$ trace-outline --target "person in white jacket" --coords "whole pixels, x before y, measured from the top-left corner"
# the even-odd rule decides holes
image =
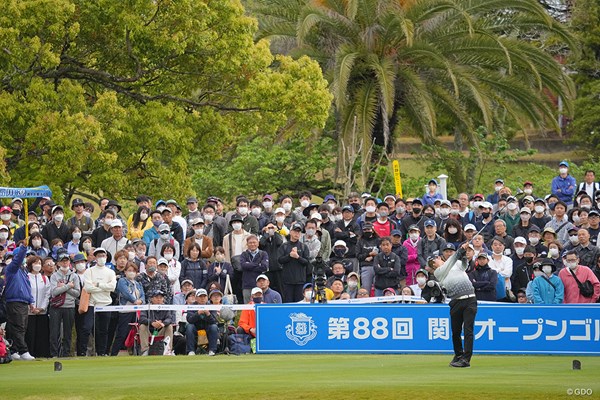
[[[114,271],[106,266],[107,254],[106,250],[101,247],[95,249],[93,254],[96,259],[96,265],[86,270],[84,274],[84,290],[89,293],[89,310],[84,321],[83,332],[82,331],[84,343],[86,343],[93,328],[94,333],[96,352],[98,356],[104,356],[108,354],[107,344],[108,338],[108,331],[110,319],[110,312],[94,312],[94,308],[100,306],[108,306],[113,302],[110,293],[116,289],[116,276]]]
[[[49,329],[48,308],[51,288],[50,279],[41,273],[42,263],[42,259],[38,256],[29,256],[27,260],[28,277],[30,282],[32,295],[34,300],[29,310],[27,329],[25,336],[25,340],[30,353],[34,357],[44,357],[46,358],[50,356],[49,338]]]

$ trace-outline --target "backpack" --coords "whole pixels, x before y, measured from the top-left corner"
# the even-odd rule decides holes
[[[251,348],[250,341],[251,337],[247,334],[232,334],[228,336],[229,346],[230,353],[237,355],[251,353]]]

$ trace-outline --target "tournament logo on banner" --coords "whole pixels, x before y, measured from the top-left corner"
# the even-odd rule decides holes
[[[297,345],[302,346],[306,345],[309,341],[315,338],[317,334],[317,327],[312,320],[312,318],[303,313],[293,313],[289,315],[292,323],[286,326],[286,334],[287,338],[295,342]]]
[[[452,353],[451,327],[448,306],[440,304],[260,304],[256,306],[257,324],[257,353],[327,352],[412,353]],[[600,305],[523,305],[498,303],[494,304],[479,304],[474,333],[476,353],[519,354],[575,354],[600,355]]]

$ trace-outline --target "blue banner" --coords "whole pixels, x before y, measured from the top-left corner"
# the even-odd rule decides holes
[[[24,198],[50,197],[52,197],[52,192],[47,185],[31,188],[20,188],[0,187],[0,198],[17,198],[15,197]]]
[[[350,305],[288,304],[261,304],[256,306],[257,324],[257,353],[308,353],[313,352],[358,353],[452,353],[451,330],[448,305],[438,304],[354,304]],[[600,305],[557,305],[479,304],[475,325],[474,353],[521,354],[567,354],[600,355]]]

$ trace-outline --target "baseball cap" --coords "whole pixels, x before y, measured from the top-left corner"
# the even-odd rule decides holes
[[[520,211],[520,213],[524,213],[531,214],[531,211],[529,207],[522,207]]]
[[[196,291],[196,296],[206,295],[207,296],[208,294],[206,290],[202,288],[201,288],[197,290]]]
[[[192,196],[193,197],[188,197],[186,201],[186,204],[194,203],[198,203],[198,202],[197,198]]]
[[[464,231],[468,231],[471,230],[476,231],[476,227],[472,224],[468,224],[464,227]]]
[[[527,245],[527,242],[525,238],[520,236],[519,236],[515,238],[514,241],[515,244],[519,243],[525,245]]]
[[[395,229],[391,231],[391,236],[402,236],[402,232],[399,230]]]
[[[297,222],[292,225],[291,230],[303,231],[303,225],[301,223]]]
[[[111,228],[116,227],[123,227],[123,225],[120,219],[116,218],[118,219],[114,219],[111,224]]]
[[[193,285],[193,281],[190,280],[190,279],[186,279],[181,282],[181,286],[182,286],[187,283],[188,283]]]
[[[434,220],[430,219],[426,221],[425,220],[424,226],[427,227],[436,227],[436,222]]]
[[[264,274],[261,274],[257,276],[256,281],[261,280],[259,279],[264,279],[268,281],[269,281],[269,280],[268,276]]]
[[[352,212],[350,213],[354,213],[355,212],[353,207],[349,205],[347,205],[342,208],[342,212],[347,211]]]
[[[347,248],[346,242],[342,240],[337,240],[334,244],[334,248],[339,246],[343,246],[343,247]]]
[[[449,250],[456,251],[456,249],[455,245],[451,243],[447,243],[443,248],[444,252],[445,250]]]
[[[564,166],[568,168],[569,166],[568,162],[564,160],[560,162],[559,165],[560,166]]]
[[[161,224],[159,227],[158,231],[161,233],[164,232],[170,232],[170,230],[169,225],[165,224]]]
[[[254,287],[251,292],[252,297],[254,294],[261,293],[262,295],[262,290],[259,288],[258,287]]]
[[[417,225],[413,224],[414,225],[410,225],[408,230],[410,231],[408,232],[413,231],[420,231],[420,229]]]
[[[94,250],[93,254],[95,257],[98,253],[102,253],[107,254],[107,252],[104,248],[100,247],[99,247]]]
[[[168,261],[164,258],[160,258],[157,263],[159,265],[163,265],[161,264],[168,265]]]
[[[209,293],[209,297],[212,297],[214,293],[215,294],[221,294],[219,295],[223,296],[223,294],[220,290],[216,289],[214,289]]]

